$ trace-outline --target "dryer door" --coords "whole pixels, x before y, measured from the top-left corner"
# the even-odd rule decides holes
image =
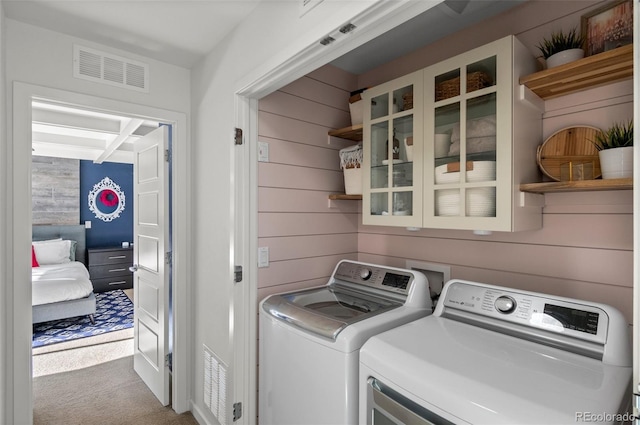
[[[431,411],[400,394],[381,382],[376,378],[370,377],[367,381],[367,425],[404,425],[408,424],[417,425],[454,425],[454,423]]]

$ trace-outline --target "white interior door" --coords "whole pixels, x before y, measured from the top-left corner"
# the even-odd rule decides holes
[[[134,261],[137,269],[134,273],[134,369],[163,405],[170,404],[170,390],[169,367],[165,363],[165,358],[169,350],[168,326],[169,298],[169,269],[166,263],[169,242],[167,221],[169,216],[168,204],[168,163],[165,159],[165,151],[168,146],[170,126],[161,126],[135,143],[134,182],[135,211],[134,216]]]

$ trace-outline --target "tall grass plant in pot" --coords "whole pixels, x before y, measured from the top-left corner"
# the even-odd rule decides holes
[[[626,123],[615,123],[608,129],[597,134],[594,144],[598,150],[601,170],[603,179],[630,178],[633,177],[633,121],[631,120]]]
[[[579,33],[576,27],[565,33],[561,30],[552,33],[550,38],[544,38],[542,42],[537,46],[546,60],[547,68],[552,68],[580,59],[584,57],[584,49],[583,51],[584,37]]]

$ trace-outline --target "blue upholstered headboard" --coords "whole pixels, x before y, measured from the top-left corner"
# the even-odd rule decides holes
[[[32,240],[36,241],[59,238],[77,241],[76,250],[76,261],[83,262],[86,266],[86,229],[84,225],[32,225]]]

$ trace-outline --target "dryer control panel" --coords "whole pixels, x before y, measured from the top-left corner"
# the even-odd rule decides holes
[[[536,329],[568,336],[582,340],[604,345],[607,339],[608,317],[606,311],[598,306],[574,300],[529,292],[465,281],[451,281],[446,285],[441,298],[442,306],[436,309],[436,315],[446,315],[448,309],[472,313],[470,320],[474,317],[491,319],[491,323],[507,331],[512,329],[516,332],[532,332]]]

